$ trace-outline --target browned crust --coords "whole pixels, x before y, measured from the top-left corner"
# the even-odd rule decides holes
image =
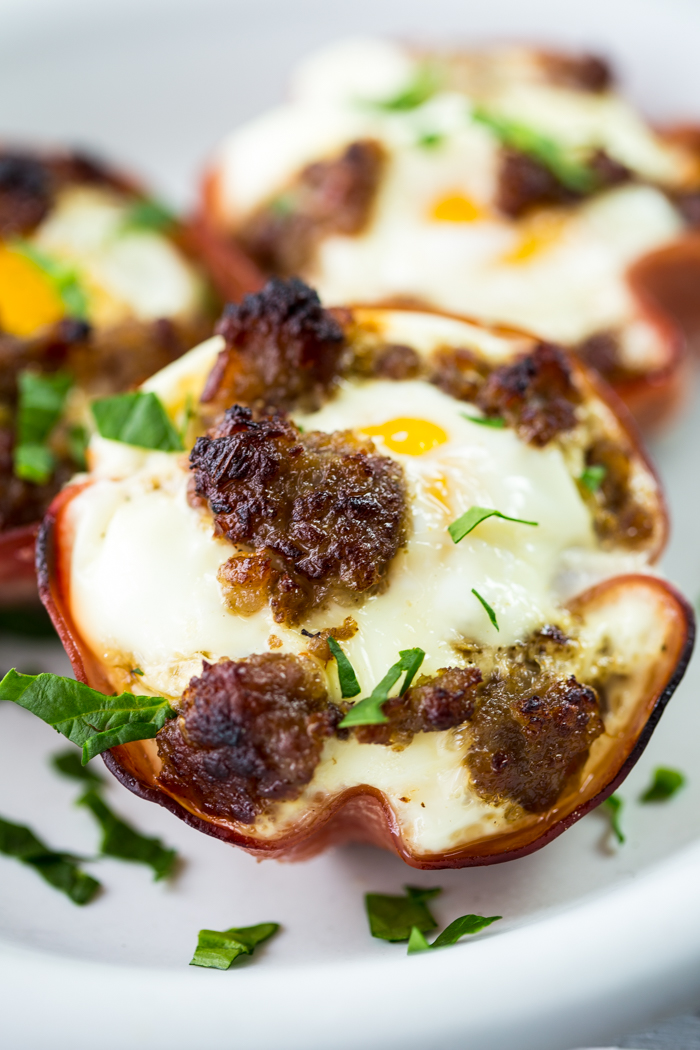
[[[645,702],[639,704],[631,732],[617,742],[605,767],[590,778],[590,793],[580,801],[576,790],[564,796],[553,808],[528,827],[473,843],[450,852],[415,855],[402,838],[396,817],[386,797],[375,788],[362,784],[334,798],[285,835],[270,841],[255,840],[241,829],[208,820],[159,788],[147,746],[138,742],[113,749],[102,757],[110,770],[131,791],[166,808],[193,827],[261,858],[300,859],[311,856],[332,845],[355,840],[377,845],[395,853],[411,866],[428,869],[485,865],[524,856],[548,843],[610,795],[627,775],[643,751],[665,707],[683,675],[693,650],[695,628],[692,610],[686,601],[670,584],[654,577],[630,575],[608,580],[575,599],[571,607],[575,611],[604,601],[619,588],[642,587],[655,594],[668,620],[666,659],[657,669]],[[112,690],[101,667],[76,629],[70,615],[68,581],[70,550],[69,537],[60,535],[66,527],[63,517],[70,500],[85,486],[77,486],[58,495],[46,517],[37,542],[37,569],[41,596],[72,663],[76,678],[106,692]]]
[[[629,285],[643,315],[660,333],[665,352],[665,360],[661,365],[637,376],[614,383],[614,389],[644,431],[655,430],[668,421],[678,409],[688,388],[689,366],[683,319],[676,316],[649,291],[645,277],[638,272],[647,259],[655,257],[658,253],[651,253],[640,258],[629,272]],[[247,292],[260,290],[267,277],[246,253],[226,226],[219,202],[218,172],[211,166],[204,174],[201,185],[199,208],[188,225],[195,235],[197,249],[222,295],[237,301]],[[418,309],[430,310],[429,306],[405,299],[383,300],[373,305],[413,306]],[[697,335],[700,340],[700,309],[697,316]],[[497,330],[508,331],[508,326],[495,326]],[[466,315],[453,314],[467,320]],[[695,130],[700,141],[700,132]]]

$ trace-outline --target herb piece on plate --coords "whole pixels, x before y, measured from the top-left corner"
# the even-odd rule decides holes
[[[492,624],[497,631],[500,631],[495,612],[491,606],[476,589],[472,588],[472,593],[480,603],[486,612]]]
[[[593,465],[585,468],[578,479],[584,487],[591,493],[596,493],[599,489],[607,473],[607,467],[600,465]]]
[[[274,935],[281,928],[279,923],[263,923],[255,926],[240,928],[232,928],[225,931],[217,931],[205,929],[199,931],[197,948],[189,965],[227,970],[239,955],[252,955],[256,947]]]
[[[101,752],[124,743],[155,737],[167,720],[176,716],[167,699],[156,696],[140,696],[129,693],[107,696],[77,681],[49,673],[34,675],[21,674],[12,668],[0,682],[0,699],[14,702],[37,716],[82,748],[84,764]]]
[[[56,754],[51,757],[51,766],[63,776],[72,779],[97,785],[101,785],[104,781],[89,766],[82,763],[80,753],[72,748]]]
[[[91,408],[99,434],[105,438],[145,449],[169,452],[184,451],[182,439],[166,412],[162,403],[154,392],[131,392],[97,400],[92,403]]]
[[[0,818],[0,853],[10,856],[31,867],[48,883],[65,894],[76,904],[83,905],[90,902],[101,888],[101,883],[80,869],[78,862],[79,858],[67,853],[57,852],[48,847],[27,827]]]
[[[14,472],[17,477],[39,484],[47,482],[55,467],[55,456],[47,444],[49,436],[61,417],[67,394],[73,382],[72,377],[66,373],[58,372],[51,375],[41,375],[25,369],[18,377],[17,438],[13,453]]]
[[[328,636],[327,643],[330,650],[336,661],[342,698],[350,698],[356,696],[360,691],[360,686],[352,665],[335,638]]]
[[[440,88],[442,79],[435,63],[424,61],[418,65],[412,77],[402,90],[386,99],[367,103],[372,108],[392,112],[405,112],[417,109],[432,98]]]
[[[654,772],[652,780],[648,787],[641,795],[639,799],[640,803],[652,803],[666,801],[673,797],[686,783],[686,777],[680,771],[665,767],[657,767]]]
[[[540,523],[508,516],[494,509],[474,506],[448,526],[448,531],[454,543],[458,543],[484,521],[492,517],[496,517],[507,521],[536,527]]]
[[[441,888],[424,888],[405,886],[405,896],[387,895],[370,893],[365,895],[365,902],[371,936],[393,942],[409,940],[412,928],[422,931],[433,930],[438,924],[428,908],[427,901],[442,893]]]
[[[421,930],[416,925],[411,929],[407,952],[411,954],[422,951],[455,945],[463,936],[476,934],[494,922],[500,920],[502,916],[485,917],[472,914],[468,914],[460,917],[453,921],[433,942],[429,943]]]
[[[497,429],[504,429],[506,426],[506,422],[502,417],[494,416],[479,416],[469,415],[465,413],[460,413],[464,419],[476,424]]]
[[[160,202],[154,199],[143,199],[133,203],[127,212],[122,225],[122,232],[141,231],[163,232],[169,230],[176,222],[175,216],[171,210]]]
[[[607,812],[610,822],[611,831],[619,844],[625,843],[625,836],[622,830],[620,820],[620,814],[624,804],[622,799],[618,795],[614,794],[604,801],[603,806]]]
[[[102,830],[101,854],[126,861],[144,864],[151,867],[156,881],[171,875],[177,859],[176,850],[165,847],[160,839],[143,835],[116,815],[103,800],[95,789],[90,789],[79,799],[78,804],[89,809],[98,821]]]
[[[423,661],[426,652],[419,648],[399,651],[400,659],[391,667],[369,697],[364,698],[352,707],[339,724],[340,728],[362,725],[372,725],[386,723],[389,719],[383,714],[382,705],[387,701],[389,692],[405,671],[405,676],[399,695],[403,695],[408,689]]]

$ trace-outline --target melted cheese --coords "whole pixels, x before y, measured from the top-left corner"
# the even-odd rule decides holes
[[[482,645],[509,645],[545,622],[564,618],[562,599],[590,583],[645,564],[644,553],[628,558],[599,550],[586,507],[559,447],[535,448],[520,441],[512,430],[483,427],[464,417],[479,411],[422,381],[346,381],[318,412],[294,417],[305,431],[353,429],[371,435],[379,450],[403,465],[409,493],[411,524],[407,546],[394,557],[387,589],[354,607],[331,606],[313,614],[294,630],[276,624],[267,608],[245,618],[226,609],[216,573],[236,548],[213,535],[211,515],[187,503],[188,466],[186,456],[135,449],[97,437],[91,442],[91,481],[68,505],[67,528],[71,538],[70,609],[81,636],[112,672],[114,683],[177,698],[205,659],[238,658],[270,648],[295,654],[306,651],[301,626],[311,631],[341,623],[351,613],[359,630],[344,646],[366,696],[403,649],[419,646],[427,652],[421,671],[430,674],[461,661],[454,644],[466,638]],[[255,824],[251,832],[264,838],[295,819],[320,795],[367,782],[385,791],[408,838],[424,851],[445,849],[502,825],[505,813],[480,801],[470,788],[464,760],[466,736],[451,732],[418,735],[405,750],[329,740],[314,778],[297,801],[282,804]],[[422,353],[444,344],[478,347],[495,361],[520,344],[447,318],[396,311],[383,314],[383,338],[409,343]],[[189,353],[148,382],[174,417],[188,394],[197,398],[222,341],[216,337]],[[536,527],[491,518],[455,545],[446,526],[474,505],[494,508],[511,516],[538,522]],[[500,633],[492,625],[470,589],[476,588],[496,610]],[[378,313],[357,311],[355,320],[377,330]],[[339,698],[337,676],[331,664],[326,672],[330,696]],[[136,681],[127,672],[136,665],[146,673]]]

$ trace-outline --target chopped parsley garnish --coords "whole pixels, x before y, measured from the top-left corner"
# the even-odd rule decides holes
[[[360,686],[351,663],[336,640],[332,637],[328,637],[327,642],[330,650],[336,661],[342,698],[350,698],[356,696],[360,691]]]
[[[601,465],[593,465],[585,468],[579,477],[579,481],[589,492],[594,493],[598,491],[607,473],[607,468]]]
[[[52,850],[41,841],[28,827],[16,824],[0,818],[0,853],[12,857],[33,868],[48,883],[65,894],[76,904],[83,905],[92,900],[101,887],[100,883],[80,869],[77,858],[70,854]]]
[[[401,91],[387,99],[368,103],[374,108],[391,112],[403,112],[413,110],[421,106],[435,95],[441,87],[441,78],[434,63],[428,62],[423,62],[418,65],[412,78]]]
[[[611,830],[619,844],[625,843],[625,836],[621,829],[620,818],[620,814],[624,804],[622,799],[613,793],[603,804],[609,816]]]
[[[12,668],[0,682],[0,699],[14,702],[39,717],[82,749],[84,764],[101,752],[122,744],[154,737],[167,720],[176,716],[167,699],[156,696],[140,696],[129,693],[107,696],[77,681],[48,673],[33,675],[21,674]]]
[[[464,413],[460,413],[464,419],[479,425],[485,426],[498,429],[502,429],[506,427],[506,422],[502,417],[480,416],[475,416]]]
[[[13,455],[14,463],[14,472],[17,477],[39,484],[47,483],[55,466],[55,456],[46,443],[53,429],[60,419],[68,392],[73,382],[72,377],[66,373],[58,372],[51,375],[40,375],[28,370],[20,373],[18,379],[17,436]]]
[[[140,676],[144,676],[144,672],[140,667],[136,667],[132,669],[131,673]]]
[[[686,777],[680,771],[664,767],[656,767],[651,783],[638,799],[642,803],[650,803],[666,801],[673,797],[686,783]]]
[[[68,447],[71,458],[76,467],[80,470],[85,470],[87,466],[86,454],[89,441],[89,435],[87,429],[81,425],[75,425],[70,427],[68,434]]]
[[[88,311],[88,297],[82,285],[78,272],[74,266],[48,255],[28,241],[18,240],[12,242],[11,248],[31,261],[46,276],[65,307],[67,315],[85,321]]]
[[[439,887],[426,889],[415,887],[405,886],[405,896],[386,895],[371,893],[365,895],[365,905],[372,937],[394,942],[409,940],[412,928],[422,931],[430,931],[438,925],[427,905],[427,901],[443,892]]]
[[[533,526],[539,526],[537,522],[511,517],[493,509],[475,506],[457,519],[448,526],[448,531],[454,542],[459,542],[485,520],[492,517],[496,517],[511,522]]]
[[[143,199],[132,204],[126,214],[122,226],[122,231],[145,230],[157,232],[164,232],[171,228],[176,222],[174,214],[163,204],[153,199]]]
[[[82,763],[80,753],[73,748],[53,755],[51,759],[51,764],[56,771],[68,778],[97,785],[101,785],[103,781],[89,766]]]
[[[488,128],[503,145],[528,155],[547,168],[564,187],[578,193],[586,194],[595,191],[599,184],[599,179],[589,165],[571,156],[569,152],[556,141],[524,124],[477,106],[472,112],[472,119]]]
[[[225,931],[199,930],[197,947],[190,965],[227,970],[239,955],[252,955],[256,947],[274,935],[281,928],[279,923],[263,923],[255,926],[240,928],[232,928]]]
[[[96,400],[91,406],[97,429],[102,437],[138,447],[168,452],[182,451],[184,447],[181,437],[172,423],[157,395],[152,392],[133,392]]]
[[[160,839],[143,835],[116,815],[92,787],[79,799],[78,804],[89,809],[97,820],[102,830],[101,854],[107,856],[126,861],[144,864],[151,867],[156,881],[171,874],[177,860],[176,850],[165,847]]]
[[[417,140],[417,145],[422,148],[427,149],[434,149],[442,145],[445,140],[445,136],[443,133],[435,132],[426,132],[419,136]]]
[[[495,612],[491,606],[481,594],[476,589],[472,588],[472,593],[480,603],[488,615],[490,621],[496,630],[500,631]]]
[[[411,954],[422,951],[455,945],[463,936],[476,934],[494,922],[500,920],[503,916],[495,916],[487,917],[471,914],[458,917],[430,944],[418,926],[414,926],[411,930],[407,952]]]
[[[408,689],[423,661],[426,653],[419,647],[399,652],[400,659],[392,665],[384,677],[369,696],[360,701],[351,708],[339,724],[340,728],[362,725],[372,725],[385,723],[389,720],[382,711],[382,705],[387,701],[389,692],[405,671],[405,676],[399,695],[403,695]]]

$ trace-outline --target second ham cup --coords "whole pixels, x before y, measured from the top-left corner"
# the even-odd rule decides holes
[[[90,468],[55,499],[44,525],[39,552],[41,592],[80,679],[100,691],[166,698],[169,716],[154,738],[129,742],[104,753],[108,767],[126,786],[200,829],[261,857],[303,857],[347,839],[376,843],[420,868],[460,867],[509,859],[540,848],[610,794],[637,760],[690,658],[694,624],[690,606],[654,569],[668,528],[660,486],[622,410],[580,363],[553,344],[432,312],[374,307],[328,310],[301,280],[275,281],[225,312],[217,335],[147,381],[141,391],[156,395],[173,423],[188,417],[185,453],[150,450],[120,441],[94,437],[88,453]]]

